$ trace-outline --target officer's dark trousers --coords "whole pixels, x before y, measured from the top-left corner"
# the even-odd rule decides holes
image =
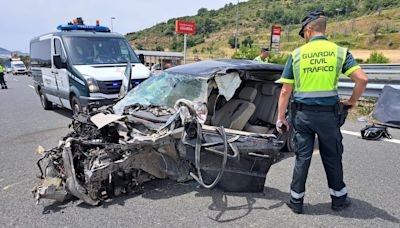
[[[291,200],[294,201],[303,199],[305,191],[305,186],[314,147],[315,135],[318,136],[320,154],[326,174],[332,200],[345,198],[347,195],[347,190],[343,181],[342,156],[343,151],[342,136],[340,130],[338,117],[333,111],[327,112],[323,112],[303,110],[304,111],[296,111],[292,119],[293,124],[295,129],[296,159],[291,186]]]
[[[4,73],[0,73],[0,83],[1,87],[6,86],[6,84],[4,78]]]

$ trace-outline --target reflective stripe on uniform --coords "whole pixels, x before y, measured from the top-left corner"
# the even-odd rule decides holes
[[[280,77],[279,82],[283,83],[294,84],[294,79],[281,78]]]
[[[362,68],[358,65],[357,65],[355,66],[354,66],[349,69],[344,73],[346,76],[351,76],[349,75],[355,71],[355,70],[360,69]]]
[[[289,192],[291,193],[291,197],[293,197],[295,199],[300,199],[304,197],[305,193],[306,192],[298,193],[297,193],[292,190]]]
[[[346,187],[343,187],[340,191],[336,191],[330,188],[330,195],[337,197],[340,197],[346,195],[348,192]]]
[[[300,48],[297,48],[293,53],[293,64],[292,62],[294,74],[295,80],[295,87],[298,91],[300,88],[301,83],[300,78]]]
[[[339,78],[341,74],[341,70],[344,63],[345,58],[347,51],[346,49],[339,46],[336,48],[338,48],[337,52],[338,54],[337,58],[336,75],[337,73],[334,84],[334,88],[337,89],[338,83]]]
[[[338,95],[338,91],[337,90],[333,90],[331,91],[309,91],[305,92],[295,91],[294,94],[295,97],[304,98],[309,98],[326,97],[334,96]]]

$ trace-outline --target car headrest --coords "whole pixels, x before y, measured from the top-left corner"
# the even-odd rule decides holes
[[[239,96],[239,98],[243,100],[250,101],[248,102],[253,102],[257,94],[257,90],[255,88],[249,87],[245,87],[240,91]]]
[[[263,95],[267,95],[270,96],[274,95],[276,87],[274,84],[264,84],[263,86],[262,84],[261,92]]]

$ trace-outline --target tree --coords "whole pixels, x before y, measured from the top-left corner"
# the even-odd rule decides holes
[[[233,35],[229,37],[228,44],[229,44],[231,48],[235,48],[235,35],[234,37]],[[239,49],[240,44],[239,46],[239,38],[238,40],[237,46]]]
[[[198,16],[202,16],[206,14],[207,14],[208,10],[205,8],[200,8],[197,13]]]
[[[377,38],[377,35],[381,27],[381,24],[378,22],[376,22],[372,24],[370,30],[371,32],[374,36],[374,40],[378,39]]]
[[[254,42],[250,36],[248,36],[242,41],[242,45],[248,47],[250,47],[251,49],[253,42]]]
[[[137,49],[140,50],[144,50],[143,45],[139,43],[137,43],[136,46]]]
[[[155,49],[157,51],[164,51],[164,47],[163,49],[160,45],[157,45]]]

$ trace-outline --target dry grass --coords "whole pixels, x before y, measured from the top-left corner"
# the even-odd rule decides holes
[[[350,51],[355,58],[362,59],[365,61],[369,58],[370,54],[375,51],[382,53],[384,56],[388,58],[391,63],[400,63],[400,49],[396,50],[365,50],[355,49],[351,49]]]

